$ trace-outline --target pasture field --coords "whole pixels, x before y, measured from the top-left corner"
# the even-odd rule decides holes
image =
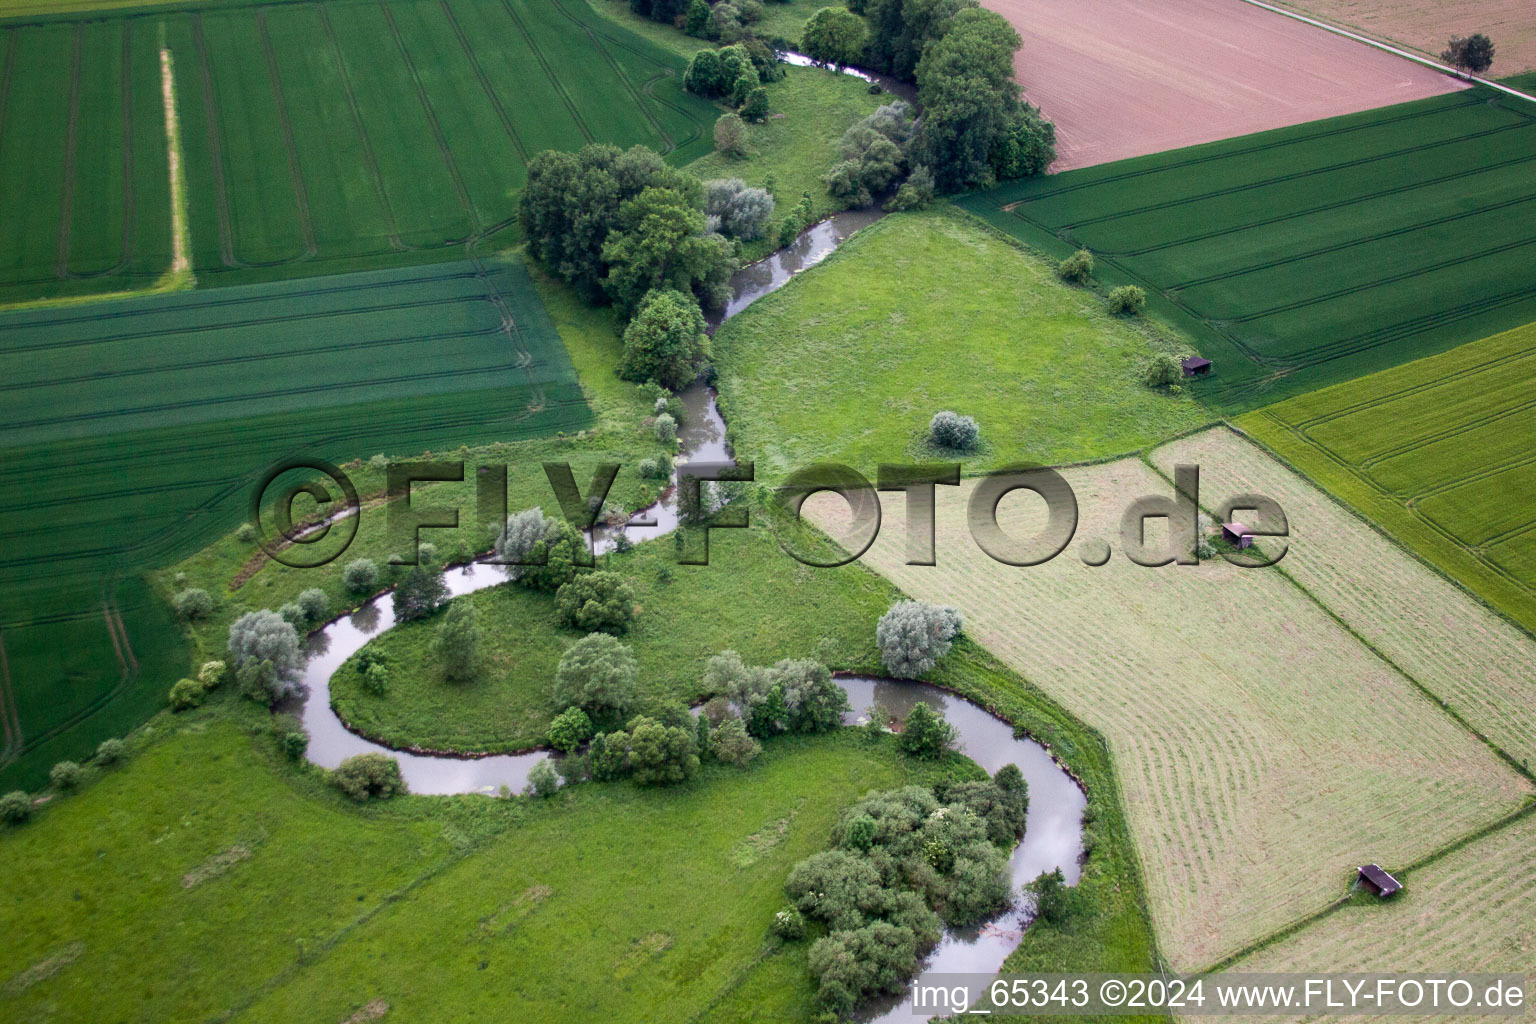
[[[1149,308],[1191,332],[1216,370],[1193,390],[1217,410],[1239,412],[1441,351],[1536,319],[1536,298],[1528,275],[1536,239],[1536,203],[1527,187],[1536,153],[1536,106],[1478,89],[1091,169],[1017,182],[960,199],[961,206],[1057,257],[1083,246],[1095,253],[1104,284],[1139,283],[1149,291]]]
[[[648,145],[682,164],[709,150],[714,106],[681,90],[682,58],[593,13],[582,0],[467,2],[329,0],[314,4],[255,4],[114,16],[91,21],[13,20],[2,23],[5,89],[0,89],[0,174],[30,200],[0,210],[0,301],[142,287],[170,265],[170,213],[159,55],[162,46],[172,53],[189,203],[193,271],[206,282],[249,282],[460,257],[477,244],[514,241],[516,198],[529,158],[545,149],[575,149],[590,141]]]
[[[1530,389],[1536,381],[1535,324],[1500,334],[1421,360],[1282,402],[1242,417],[1236,422],[1246,431],[1446,573],[1529,630],[1536,630],[1536,523],[1530,522],[1536,424]]]
[[[1456,971],[1530,973],[1536,943],[1536,816],[1528,816],[1431,862],[1398,876],[1406,888],[1386,904],[1375,898],[1356,899],[1300,931],[1235,962],[1229,969],[1239,972],[1282,972],[1316,970],[1320,963],[1337,972],[1434,972],[1454,963]],[[1357,1015],[1352,1020],[1428,1021],[1431,1017]],[[1490,1021],[1502,1019],[1491,1015],[1464,1019]]]
[[[1047,262],[947,211],[892,216],[858,233],[820,267],[729,320],[714,336],[722,408],[738,447],[756,461],[760,479],[771,479],[823,459],[846,463],[873,478],[877,463],[941,457],[925,440],[930,418],[944,408],[977,418],[984,446],[967,464],[968,471],[1017,461],[1060,462],[1121,454],[1200,424],[1209,415],[1195,400],[1155,393],[1139,379],[1152,352],[1180,347],[1148,321],[1132,321],[1108,315],[1100,295],[1060,283]]]
[[[966,509],[973,482],[938,489],[937,567],[905,565],[905,503],[887,501],[879,539],[862,559],[914,598],[954,605],[965,614],[965,633],[1106,736],[1144,870],[1159,948],[1173,969],[1196,969],[1220,960],[1340,897],[1360,863],[1409,864],[1503,817],[1530,801],[1533,786],[1303,590],[1275,570],[1239,569],[1221,560],[1155,569],[1136,566],[1119,551],[1099,569],[1082,564],[1076,542],[1048,564],[1018,569],[992,560],[970,539]],[[1121,514],[1138,496],[1171,494],[1172,485],[1141,460],[1127,460],[1062,471],[1077,495],[1079,540],[1106,539],[1116,547]],[[1001,502],[998,521],[1009,536],[1034,537],[1043,525],[1043,505],[1016,495]],[[836,529],[847,515],[845,503],[818,497],[814,518]],[[1377,536],[1372,547],[1352,551],[1352,564],[1366,572],[1389,544]],[[1222,500],[1214,486],[1201,492],[1208,505]]]
[[[1463,87],[1452,78],[1361,44],[1235,0],[1184,0],[1176,5],[1143,4],[1132,0],[986,0],[983,5],[1007,17],[1025,41],[1015,58],[1015,74],[1027,97],[1057,126],[1057,172],[1200,144],[1455,91]]]
[[[1178,462],[1200,465],[1202,494],[1262,493],[1276,499],[1287,512],[1291,530],[1290,548],[1282,564],[1284,571],[1367,642],[1519,764],[1536,762],[1536,682],[1530,669],[1536,664],[1536,641],[1397,546],[1383,543],[1371,524],[1358,518],[1314,486],[1225,427],[1159,447],[1152,455],[1154,463],[1167,475]],[[1393,423],[1417,425],[1423,421],[1410,410],[1400,410]],[[1484,400],[1491,398],[1490,388],[1479,393]],[[1519,505],[1513,493],[1505,501]]]
[[[1435,0],[1275,0],[1276,4],[1421,54],[1437,61],[1450,36],[1481,32],[1490,36],[1496,47],[1492,76],[1504,76],[1536,69],[1536,22],[1524,0],[1464,0],[1451,6]]]
[[[229,700],[190,715],[158,720],[127,762],[45,809],[24,829],[0,828],[6,898],[0,905],[0,1014],[9,1020],[342,1020],[379,998],[405,1019],[461,1019],[474,1009],[507,1019],[550,1019],[560,1009],[584,1019],[675,1020],[680,1009],[700,1011],[774,951],[764,942],[790,866],[823,846],[835,815],[864,792],[944,774],[966,777],[979,770],[960,757],[936,766],[915,763],[851,733],[773,742],[749,770],[713,768],[682,790],[645,790],[630,784],[580,786],[549,802],[411,797],[359,808],[325,785],[317,770],[290,767],[269,739],[230,723],[230,713],[254,732],[262,715]],[[786,995],[806,1017],[812,991],[800,946]],[[407,970],[396,958],[427,947],[435,951],[432,971]]]
[[[123,682],[121,636],[102,626],[102,580],[129,576],[192,552],[237,524],[250,500],[249,490],[270,465],[290,457],[348,458],[371,451],[416,452],[456,444],[538,437],[586,427],[592,419],[560,339],[520,264],[476,262],[99,303],[70,310],[5,314],[0,373],[9,396],[0,487],[1,578],[0,641],[16,651],[70,650],[79,664],[61,678],[13,652],[11,674],[22,705],[14,754],[25,754],[32,780],[47,765],[31,749]],[[127,603],[158,623],[166,618],[143,592]],[[129,636],[134,652],[163,646],[134,629]]]

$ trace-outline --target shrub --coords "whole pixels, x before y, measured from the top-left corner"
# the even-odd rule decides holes
[[[250,522],[243,523],[236,531],[236,537],[240,542],[248,544],[253,543],[257,540],[257,532],[255,528]]]
[[[1178,360],[1166,353],[1158,353],[1149,361],[1144,370],[1143,378],[1146,385],[1153,388],[1167,388],[1178,383],[1182,378],[1182,369]]]
[[[460,681],[472,678],[477,673],[482,634],[477,607],[472,602],[462,600],[452,602],[442,622],[438,627],[434,641],[434,649],[446,679]]]
[[[565,650],[557,668],[555,684],[555,703],[561,710],[578,706],[594,720],[621,718],[633,705],[637,666],[630,649],[609,634],[593,632]]]
[[[526,794],[544,798],[552,797],[557,791],[559,787],[559,778],[554,766],[547,757],[537,762],[529,772]]]
[[[387,665],[382,662],[374,662],[361,668],[362,684],[364,690],[372,695],[381,697],[387,694],[389,687],[389,671]]]
[[[0,820],[13,824],[19,824],[28,820],[32,812],[32,802],[30,796],[25,791],[10,791],[0,798]]]
[[[750,240],[762,236],[775,210],[775,201],[767,189],[747,187],[740,178],[710,180],[704,183],[706,215],[717,220],[720,232],[733,237]]]
[[[308,618],[303,609],[297,601],[284,603],[278,610],[278,615],[297,631],[306,631],[308,624]]]
[[[897,737],[898,748],[911,757],[936,758],[948,750],[955,738],[955,730],[944,718],[925,703],[918,702],[910,711],[903,728]]]
[[[840,1015],[849,1014],[863,998],[883,993],[900,993],[917,966],[917,941],[911,930],[882,921],[855,930],[837,931],[819,940],[811,946],[807,962],[811,975],[818,983],[817,1000],[823,1008]]]
[[[567,625],[585,632],[602,632],[620,634],[626,631],[634,616],[635,594],[628,580],[616,573],[604,571],[579,574],[558,589],[556,596],[556,605],[561,621]]]
[[[550,745],[556,749],[566,753],[572,752],[594,735],[594,725],[585,711],[578,707],[569,707],[551,722],[548,735]]]
[[[103,766],[115,764],[122,760],[126,752],[126,746],[123,740],[116,738],[109,738],[102,741],[98,746],[95,753],[95,762]]]
[[[713,130],[714,147],[717,152],[733,158],[741,158],[747,156],[748,148],[746,126],[741,117],[734,113],[726,113],[717,119]]]
[[[169,691],[168,698],[170,706],[174,711],[179,712],[200,706],[205,698],[206,690],[197,680],[183,678],[173,685]]]
[[[224,661],[210,660],[202,664],[198,671],[197,680],[205,690],[213,690],[223,683],[227,674],[227,666]]]
[[[1141,287],[1133,285],[1125,285],[1111,290],[1108,296],[1108,304],[1111,312],[1118,315],[1134,315],[1139,313],[1144,309],[1146,302],[1146,293]]]
[[[926,165],[918,165],[912,172],[898,190],[895,196],[886,204],[885,209],[891,212],[910,211],[924,208],[935,199],[936,189],[932,173]]]
[[[441,570],[426,564],[422,564],[410,567],[404,577],[396,586],[392,598],[396,621],[400,623],[422,619],[430,616],[449,600],[450,595]]]
[[[804,938],[806,933],[806,924],[803,916],[794,906],[786,906],[775,913],[771,928],[774,934],[788,942],[798,941]]]
[[[672,289],[656,289],[647,293],[624,332],[624,348],[618,371],[620,378],[635,381],[653,381],[665,388],[680,390],[693,381],[708,363],[710,352],[704,316],[695,297]]]
[[[665,444],[674,444],[677,439],[677,421],[669,413],[662,413],[654,420],[654,429],[658,440]]]
[[[915,601],[905,600],[897,603],[878,621],[876,638],[883,664],[890,674],[900,677],[919,677],[929,672],[950,649],[954,637],[959,634],[963,622],[960,612],[954,608]]]
[[[928,434],[929,439],[934,445],[956,451],[969,451],[975,448],[979,440],[979,426],[973,417],[960,415],[948,410],[944,410],[935,414],[931,419]]]
[[[277,614],[267,609],[244,614],[230,625],[228,647],[243,693],[270,704],[296,691],[300,682],[302,667],[297,633],[293,626]]]
[[[761,744],[749,735],[741,718],[731,718],[722,723],[714,732],[710,740],[710,750],[714,757],[721,762],[737,766],[745,765],[761,753]],[[708,722],[707,718],[701,717],[701,722]]]
[[[81,766],[76,762],[68,760],[63,760],[53,765],[50,770],[50,782],[54,788],[63,791],[75,790],[81,783],[83,774]]]
[[[331,774],[333,783],[354,800],[361,802],[371,799],[387,799],[407,792],[397,760],[378,753],[365,753],[346,758]]]
[[[671,456],[664,453],[659,457],[642,459],[638,465],[638,472],[641,477],[647,479],[668,479],[673,471],[673,461]]]
[[[630,722],[628,732],[628,767],[635,781],[643,785],[660,785],[677,783],[689,779],[697,772],[699,765],[694,736],[690,730],[675,726],[668,726],[648,717],[640,716]]]
[[[298,595],[297,602],[309,623],[317,623],[324,620],[329,612],[330,602],[328,595],[321,588],[308,588]]]
[[[188,588],[177,593],[173,599],[174,610],[181,619],[189,621],[205,618],[212,613],[214,606],[213,599],[206,590],[199,588]]]
[[[1058,868],[1049,872],[1044,872],[1025,887],[1025,891],[1030,897],[1036,917],[1052,924],[1058,924],[1069,914],[1069,894],[1062,871]]]
[[[755,123],[763,123],[771,113],[768,92],[763,86],[756,86],[749,91],[739,110],[739,116],[745,121]]]
[[[279,747],[287,758],[296,762],[304,757],[310,740],[308,732],[301,730],[284,731],[279,737]]]
[[[377,585],[379,577],[379,569],[374,561],[364,558],[359,558],[347,564],[342,573],[343,584],[350,593],[361,594],[372,591]]]
[[[1094,267],[1094,259],[1092,253],[1086,249],[1079,249],[1070,256],[1059,262],[1057,269],[1057,274],[1062,280],[1086,285],[1091,278]]]

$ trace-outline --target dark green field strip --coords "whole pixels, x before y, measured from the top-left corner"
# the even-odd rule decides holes
[[[262,38],[260,10],[215,12],[199,17],[204,45],[198,49],[211,139],[217,137],[214,158],[222,155],[224,192],[211,199],[227,204],[233,260],[240,264],[264,264],[294,260],[312,254],[297,175],[296,159],[291,155]]]
[[[57,267],[75,28],[61,25],[11,30],[17,46],[7,81],[4,137],[0,141],[0,180],[4,180],[7,199],[0,207],[0,273],[7,282],[27,282],[57,279]]]

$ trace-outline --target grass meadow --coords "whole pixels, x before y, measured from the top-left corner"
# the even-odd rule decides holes
[[[0,97],[0,173],[31,201],[0,210],[0,302],[144,287],[170,264],[170,205],[159,52],[171,50],[189,200],[193,271],[204,283],[257,281],[452,258],[469,244],[514,242],[516,197],[529,158],[545,149],[574,149],[593,141],[648,145],[682,164],[710,150],[715,107],[681,90],[682,58],[597,15],[581,0],[494,3],[332,0],[317,4],[258,4],[118,15],[85,21],[11,20],[1,24],[7,90]]]
[[[1154,392],[1141,383],[1140,374],[1154,351],[1177,350],[1178,341],[1149,323],[1110,316],[1096,293],[1062,284],[1044,260],[950,211],[892,216],[860,232],[812,273],[760,301],[724,325],[714,337],[722,408],[739,452],[756,460],[759,479],[773,479],[822,459],[845,463],[873,478],[877,463],[949,459],[924,440],[932,414],[946,408],[978,419],[983,448],[965,462],[968,472],[1017,461],[1070,462],[1128,452],[1206,421],[1210,416],[1196,400]]]
[[[1217,559],[1194,567],[1143,568],[1117,553],[1100,569],[1082,564],[1076,542],[1050,563],[1019,569],[992,560],[970,539],[965,510],[972,484],[938,490],[937,567],[904,565],[904,505],[886,502],[881,535],[862,560],[913,597],[954,605],[964,612],[966,634],[1107,738],[1146,879],[1159,948],[1173,969],[1195,969],[1214,963],[1331,903],[1346,891],[1358,863],[1409,864],[1507,815],[1531,799],[1533,785],[1348,627],[1347,609],[1337,612],[1275,570],[1242,570]],[[1064,471],[1079,504],[1078,540],[1115,539],[1123,511],[1139,496],[1171,493],[1171,485],[1144,461],[1132,459]],[[1043,524],[1038,502],[1013,497],[999,506],[999,522],[1010,536],[1035,536]],[[1373,548],[1352,551],[1352,565],[1372,567],[1394,552],[1376,535]],[[835,529],[846,506],[829,500],[812,516]],[[1213,485],[1201,491],[1208,505],[1224,497]]]
[[[1536,376],[1536,326],[1526,326],[1411,363],[1270,406],[1237,420],[1242,429],[1526,629],[1536,631],[1536,528],[1527,499],[1536,478],[1531,446],[1536,436],[1536,410],[1530,396]]]
[[[1529,282],[1536,209],[1527,184],[1536,155],[1536,113],[1527,105],[1480,88],[1436,98],[1007,185],[963,198],[960,205],[1058,258],[1081,246],[1094,251],[1105,284],[1138,283],[1149,291],[1149,308],[1190,332],[1216,371],[1194,391],[1218,410],[1238,412],[1453,347],[1536,319],[1536,299]]]

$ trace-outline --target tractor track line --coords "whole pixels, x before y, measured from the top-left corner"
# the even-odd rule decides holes
[[[636,107],[666,143],[668,153],[676,148],[676,144],[635,88],[617,62],[602,44],[592,28],[572,17],[558,2],[553,2],[554,9],[584,32],[594,48],[611,70],[634,102]]]
[[[584,139],[589,143],[595,141],[595,137],[581,116],[574,103],[516,11],[510,0],[501,0],[501,5],[522,36],[530,52],[539,64],[554,89],[559,95]]]
[[[472,48],[470,43],[447,0],[439,0],[440,7],[484,92],[500,119],[504,129],[517,151],[520,159],[526,169],[529,159],[527,149],[510,119],[501,101]]]
[[[195,10],[190,16],[193,41],[203,87],[203,102],[214,183],[215,205],[218,225],[220,257],[225,266],[233,268],[240,266],[234,256],[231,221],[226,182],[226,167],[222,143],[222,126],[217,110],[217,102],[201,15]]]
[[[68,277],[73,280],[91,280],[123,275],[132,262],[135,235],[136,203],[133,168],[134,160],[132,102],[132,64],[131,33],[132,19],[123,19],[119,87],[121,98],[120,122],[121,128],[123,229],[121,244],[121,258],[117,264],[104,270],[84,272],[67,270]]]
[[[318,250],[307,191],[300,164],[275,52],[268,32],[264,8],[258,7],[253,14],[261,42],[276,109],[278,121],[284,144],[305,250],[305,259],[313,258]]]
[[[68,262],[72,236],[72,213],[76,171],[82,84],[82,65],[85,24],[81,22],[75,25],[72,48],[66,136],[62,175],[62,187],[60,213],[60,224],[57,240],[55,275],[60,280],[68,279]]]
[[[1536,351],[1515,351],[1474,365],[1468,366],[1434,379],[1332,409],[1324,413],[1301,420],[1291,421],[1280,421],[1291,427],[1303,430],[1356,413],[1376,408],[1404,398],[1422,394],[1453,383],[1511,363],[1536,357]]]

